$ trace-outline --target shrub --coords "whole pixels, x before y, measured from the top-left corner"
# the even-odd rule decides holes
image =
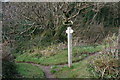
[[[6,78],[4,79],[9,78],[15,78],[17,73],[16,67],[15,63],[7,60],[3,60],[2,63],[2,74],[3,78]]]
[[[5,44],[3,45],[2,43],[2,78],[6,78],[4,79],[9,78],[14,78],[18,75],[16,75],[17,73],[16,66],[14,61],[14,57],[11,53],[11,46],[10,48],[9,44]]]
[[[118,59],[114,58],[113,58],[109,56],[103,55],[105,56],[100,56],[94,59],[91,64],[94,70],[97,74],[98,75],[100,76],[98,77],[105,78],[119,78],[120,73],[120,69],[119,66],[120,68],[120,63]]]
[[[106,45],[104,46],[105,50],[104,49],[105,53],[109,54],[111,57],[111,54],[113,58],[117,58],[117,60],[119,56],[117,47],[118,45],[118,38],[115,33],[111,36],[109,35],[104,39],[103,43]]]

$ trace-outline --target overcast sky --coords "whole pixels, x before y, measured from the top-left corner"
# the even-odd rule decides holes
[[[81,2],[87,2],[85,1],[90,2],[119,2],[120,0],[0,0],[0,1],[5,2],[11,1],[12,2],[65,2],[63,1],[75,2],[75,1],[79,2],[83,1]]]
[[[8,2],[10,0],[2,0],[2,2]]]

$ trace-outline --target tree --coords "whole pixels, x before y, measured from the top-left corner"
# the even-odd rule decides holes
[[[19,43],[22,41],[26,41],[31,40],[35,38],[39,35],[39,41],[49,42],[53,41],[54,42],[65,42],[66,40],[66,35],[65,31],[67,26],[63,24],[70,21],[74,22],[73,23],[72,26],[75,31],[76,29],[75,35],[78,35],[76,34],[81,33],[77,36],[85,36],[84,40],[85,39],[87,38],[89,42],[92,39],[95,39],[91,41],[94,42],[98,42],[101,36],[101,32],[98,33],[100,34],[94,33],[94,32],[92,28],[97,28],[96,26],[100,26],[100,29],[107,26],[117,26],[119,25],[118,20],[118,14],[116,14],[118,11],[118,7],[116,7],[116,4],[118,3],[88,3],[86,2],[82,3],[78,3],[74,2],[70,3],[65,2],[61,3],[60,2],[54,3],[49,3],[45,2],[41,3],[35,3],[37,2],[31,3],[27,2],[25,3],[3,3],[3,41],[6,40],[8,40],[11,44],[11,46],[15,46],[16,49],[17,44],[15,43]],[[81,30],[81,32],[78,30],[82,27],[88,28],[88,30]],[[97,38],[93,38],[97,36],[99,36]],[[94,25],[95,25],[94,27],[90,27]],[[90,33],[89,35],[89,32],[92,32],[92,34]],[[103,26],[100,25],[101,23]],[[102,38],[104,38],[103,35]],[[20,46],[19,44],[18,48]],[[94,36],[92,35],[95,34]],[[38,44],[37,42],[36,45]]]

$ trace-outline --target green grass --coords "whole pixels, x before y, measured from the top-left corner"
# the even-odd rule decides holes
[[[91,56],[88,58],[85,57],[90,56],[89,55],[100,51],[104,48],[103,45],[98,45],[100,46],[88,46],[74,47],[73,50],[73,58],[73,63],[71,68],[70,69],[67,65],[63,67],[59,66],[56,65],[59,64],[63,64],[67,63],[67,48],[63,50],[56,50],[55,54],[51,56],[46,56],[36,57],[42,54],[38,53],[37,52],[37,56],[33,55],[30,53],[25,53],[21,55],[18,57],[17,57],[16,61],[30,62],[34,62],[40,64],[47,65],[51,65],[54,67],[52,68],[51,68],[50,72],[55,75],[56,78],[64,78],[66,80],[65,78],[99,78],[99,76],[98,75],[94,75],[97,73],[93,72],[94,69],[90,66],[90,62],[98,56],[99,55],[95,56]],[[87,58],[85,60],[84,58],[85,58]],[[76,62],[74,62],[74,61],[78,61]]]
[[[42,69],[38,68],[40,67],[34,66],[32,64],[22,63],[16,63],[17,67],[18,73],[24,77],[25,78],[45,78],[44,71],[43,73]]]
[[[49,65],[63,64],[67,63],[67,56],[68,58],[67,53],[67,49],[63,49],[65,50],[56,50],[55,55],[49,56],[36,57],[40,55],[41,55],[41,53],[37,53],[37,56],[31,55],[30,53],[25,53],[16,58],[16,61],[33,62],[38,63],[38,64]],[[99,46],[95,46],[97,47],[90,46],[76,47],[73,48],[73,62],[78,61],[82,59],[83,59],[91,54],[96,52],[101,51],[102,47],[101,45]]]
[[[91,66],[91,61],[92,61],[100,56],[104,56],[102,55],[106,56],[106,58],[110,57],[105,55],[107,54],[99,54],[97,55],[91,56],[88,58],[83,60],[76,63],[73,63],[70,69],[67,65],[66,65],[62,67],[58,66],[56,66],[52,69],[50,70],[55,72],[52,74],[54,74],[56,78],[64,78],[64,80],[67,80],[67,78],[94,78],[99,79],[100,78],[100,74],[99,76],[95,71],[94,73],[95,70],[93,69],[96,69]],[[107,76],[106,78],[108,78]]]
[[[61,67],[57,67],[53,69],[55,73],[53,74],[57,77],[55,78],[98,78],[96,77],[92,74],[91,74],[89,65],[90,63],[89,64],[90,59],[86,59],[84,60],[83,60],[77,63],[73,63],[71,68],[70,68],[67,66]],[[58,71],[55,71],[56,70]]]

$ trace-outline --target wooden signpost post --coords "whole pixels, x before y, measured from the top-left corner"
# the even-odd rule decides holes
[[[71,27],[68,27],[66,31],[66,32],[68,35],[68,67],[71,67],[72,65],[72,37],[73,29],[72,31]]]

